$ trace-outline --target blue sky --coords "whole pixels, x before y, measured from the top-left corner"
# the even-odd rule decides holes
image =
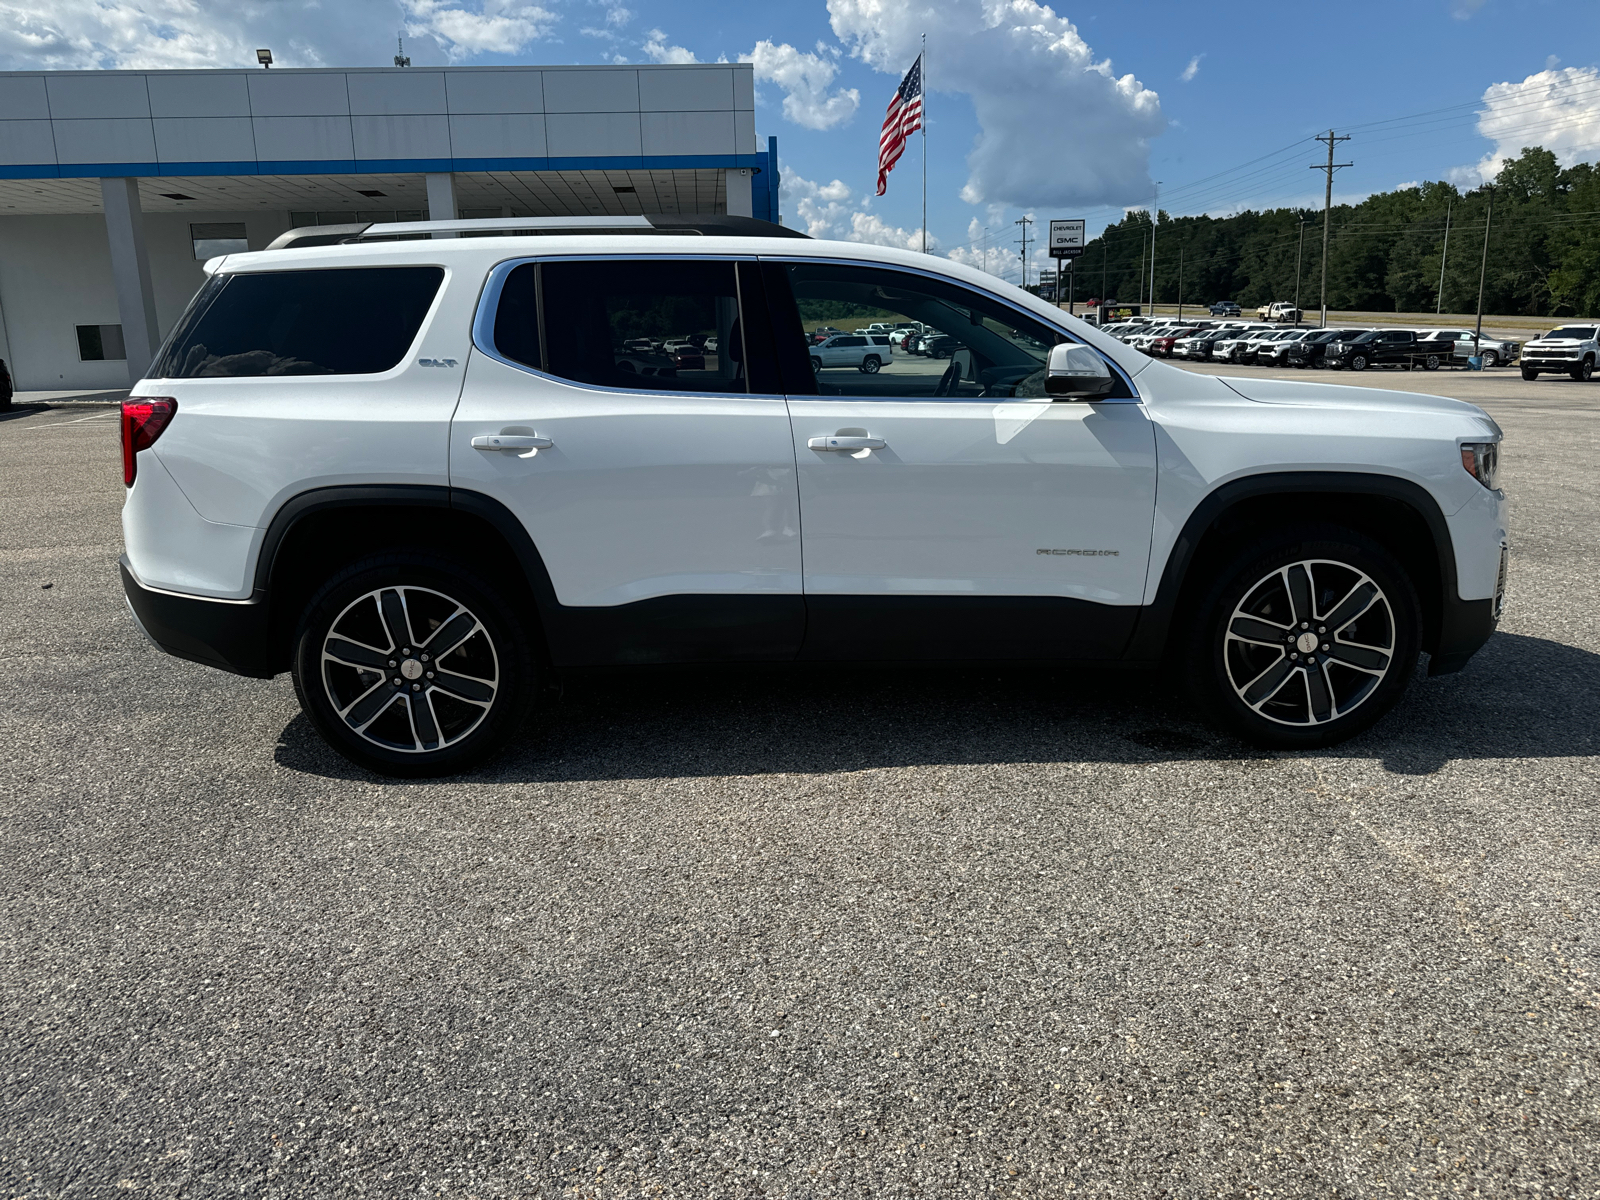
[[[338,3],[240,5],[219,0],[0,0],[0,69],[249,65],[257,45],[272,45],[281,65],[386,66],[401,28],[415,65],[755,60],[758,79],[758,131],[779,137],[786,221],[828,236],[916,245],[921,218],[920,146],[903,157],[884,198],[874,198],[877,135],[884,108],[925,31],[929,36],[928,229],[940,252],[982,263],[968,243],[990,230],[988,267],[1016,276],[1016,218],[1087,217],[1093,230],[1148,199],[1160,179],[1162,208],[1179,214],[1321,201],[1321,176],[1307,167],[1323,151],[1310,137],[1330,127],[1355,134],[1340,150],[1335,196],[1349,198],[1419,180],[1445,178],[1471,185],[1524,144],[1546,144],[1567,160],[1600,158],[1600,5],[1590,0],[1400,0],[1240,9],[1170,2],[1043,5],[1039,0],[797,0],[782,4],[704,0],[342,0]]]

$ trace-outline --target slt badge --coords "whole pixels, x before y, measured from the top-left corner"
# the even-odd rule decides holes
[[[457,360],[453,358],[430,358],[424,357],[418,359],[418,364],[423,367],[454,368],[457,364]]]

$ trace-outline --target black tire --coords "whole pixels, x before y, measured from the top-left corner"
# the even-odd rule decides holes
[[[1521,369],[1521,376],[1524,381],[1534,381],[1539,377],[1540,371],[1525,367]]]
[[[1585,357],[1578,366],[1572,370],[1571,377],[1575,382],[1588,382],[1593,376],[1594,360],[1590,357]]]
[[[867,356],[862,363],[860,368],[862,372],[869,374],[874,374],[878,372],[881,367],[881,360],[876,356]]]
[[[1349,363],[1350,369],[1357,372],[1364,371],[1368,365],[1368,361],[1365,355],[1357,354],[1351,356]]]
[[[293,679],[301,707],[329,744],[347,759],[376,773],[403,778],[460,773],[494,752],[523,725],[537,692],[540,672],[526,630],[497,590],[451,559],[397,551],[363,560],[332,577],[312,598],[300,620],[294,642]]]
[[[810,362],[811,368],[814,373],[819,372],[822,368],[822,360],[816,356],[810,356]]]
[[[1499,365],[1498,352],[1491,350],[1485,350],[1481,356],[1482,361],[1481,365],[1485,369]]]
[[[1200,711],[1259,746],[1301,749],[1335,744],[1369,727],[1397,702],[1410,680],[1420,649],[1420,609],[1413,585],[1393,556],[1366,536],[1338,526],[1308,526],[1270,534],[1237,553],[1212,579],[1194,610],[1198,616],[1188,635],[1185,669],[1192,697]],[[1304,637],[1316,636],[1307,661]]]
[[[1435,371],[1439,369],[1441,364],[1440,356],[1434,354],[1430,354],[1425,357],[1423,365],[1426,371]]]

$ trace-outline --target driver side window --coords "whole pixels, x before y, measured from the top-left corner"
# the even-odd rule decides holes
[[[1073,339],[1026,314],[978,292],[916,273],[823,262],[781,263],[798,316],[798,328],[777,328],[777,336],[802,343],[811,378],[789,381],[789,393],[894,400],[974,400],[1045,399],[1045,366],[1050,347]],[[826,348],[826,329],[872,326],[887,325],[894,332],[882,338],[855,336],[857,347],[843,350],[838,337]]]

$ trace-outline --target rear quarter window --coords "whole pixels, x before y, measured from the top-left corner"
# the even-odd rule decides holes
[[[373,374],[391,370],[402,361],[416,337],[443,280],[444,269],[433,266],[293,270],[214,276],[203,288],[177,328],[151,374],[155,378],[190,378]]]

